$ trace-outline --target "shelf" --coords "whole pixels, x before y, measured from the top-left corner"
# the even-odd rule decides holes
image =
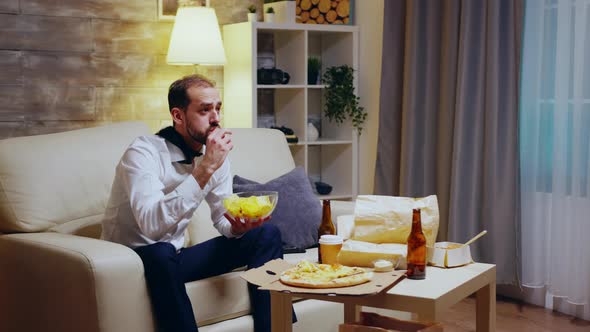
[[[223,26],[223,37],[227,60],[224,70],[224,126],[237,128],[283,126],[292,129],[299,139],[298,143],[288,143],[295,165],[303,167],[311,181],[322,181],[334,187],[330,195],[316,195],[321,199],[340,199],[349,200],[355,197],[358,191],[358,139],[350,121],[339,123],[330,122],[324,115],[325,94],[326,84],[308,84],[307,59],[312,56],[321,59],[322,73],[330,66],[349,65],[355,70],[354,87],[358,86],[358,27],[343,25],[322,25],[287,23],[245,22]],[[289,84],[257,84],[258,69],[274,67],[290,75]],[[319,139],[315,141],[307,141],[310,122],[318,129]]]
[[[268,85],[262,84],[258,84],[255,88],[262,89],[295,89],[299,88],[320,89],[324,89],[327,87],[324,85],[314,85],[294,84]]]
[[[314,31],[337,32],[358,32],[358,27],[349,25],[340,25],[310,24],[288,23],[278,23],[256,22],[245,22],[237,24],[252,24],[252,28],[263,31],[268,30],[293,30]]]
[[[321,195],[316,193],[316,196],[320,199],[327,199],[331,200],[342,199],[352,199],[353,197],[353,195],[344,193],[340,194],[336,193],[332,193],[328,195]]]
[[[330,121],[324,116],[323,106],[323,90],[319,89],[309,89],[307,94],[308,98],[307,105],[307,123],[312,122],[318,130],[320,134],[320,138],[315,142],[310,142],[310,145],[335,144],[344,144],[353,142],[354,138],[351,125],[348,121],[342,124],[337,124]]]
[[[318,145],[346,145],[353,144],[353,140],[341,140],[323,139],[321,138],[315,141],[304,141],[300,140],[299,142],[295,143],[288,143],[288,145],[297,146],[302,146],[307,145],[311,146]]]
[[[330,195],[347,195],[351,193],[355,193],[353,189],[354,170],[350,166],[353,159],[353,144],[346,145],[310,145],[306,147],[308,159],[307,166],[308,174],[313,181],[321,181],[333,186],[333,191]]]
[[[275,85],[264,85],[258,84],[257,87],[259,89],[299,89],[304,88],[307,86],[298,84],[297,85],[293,84]]]
[[[308,145],[338,145],[351,144],[354,142],[351,140],[339,140],[333,139],[319,138],[318,140],[305,142]]]

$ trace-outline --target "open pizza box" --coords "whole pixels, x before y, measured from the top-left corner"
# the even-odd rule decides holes
[[[242,278],[251,283],[260,286],[260,289],[265,290],[295,293],[341,295],[374,295],[383,291],[387,291],[404,278],[404,272],[400,271],[392,271],[388,272],[374,273],[372,280],[363,284],[353,286],[336,288],[318,289],[289,286],[282,283],[279,279],[281,272],[293,267],[293,265],[281,259],[275,259],[258,268],[245,271],[242,275]]]

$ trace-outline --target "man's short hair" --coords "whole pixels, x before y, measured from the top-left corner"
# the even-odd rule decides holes
[[[185,110],[190,103],[190,99],[187,93],[187,90],[192,87],[211,88],[215,88],[215,83],[211,80],[202,75],[196,74],[192,74],[194,75],[189,75],[177,80],[170,85],[168,95],[169,110],[172,111],[172,109],[176,107]]]

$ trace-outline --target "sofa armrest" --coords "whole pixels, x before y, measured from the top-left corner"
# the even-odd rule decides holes
[[[121,245],[100,240],[58,233],[29,233],[29,234],[0,235],[0,285],[2,292],[0,299],[0,330],[17,331],[154,331],[154,324],[141,259],[133,250]]]

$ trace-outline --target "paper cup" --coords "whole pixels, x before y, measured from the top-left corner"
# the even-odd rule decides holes
[[[337,264],[337,256],[340,251],[342,247],[343,241],[343,237],[336,235],[321,235],[319,242],[319,262],[325,264]]]

